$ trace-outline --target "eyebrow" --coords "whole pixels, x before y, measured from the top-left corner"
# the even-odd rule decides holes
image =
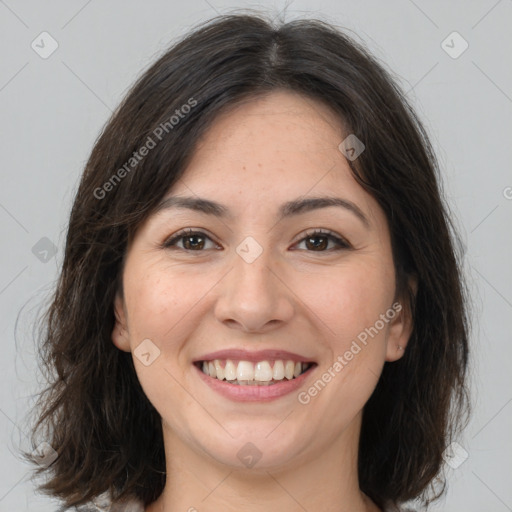
[[[315,197],[301,198],[284,203],[279,209],[278,214],[278,220],[319,209],[330,207],[340,207],[351,212],[369,229],[370,223],[368,219],[359,207],[354,203],[346,199],[335,197],[324,196],[322,197]],[[155,214],[170,208],[188,209],[202,213],[226,219],[233,219],[234,216],[227,207],[217,202],[199,197],[179,196],[169,196],[161,201],[157,206],[155,210]]]

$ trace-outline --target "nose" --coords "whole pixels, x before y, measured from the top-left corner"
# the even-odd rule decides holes
[[[290,320],[294,314],[293,293],[286,283],[286,279],[283,274],[271,260],[272,256],[267,253],[271,251],[264,251],[256,260],[249,262],[235,252],[233,259],[233,267],[219,284],[219,293],[215,308],[215,315],[218,320],[231,328],[249,332],[264,333],[279,327]]]

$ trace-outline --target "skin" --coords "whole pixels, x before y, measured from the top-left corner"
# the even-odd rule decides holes
[[[296,391],[271,402],[235,402],[216,393],[200,379],[192,361],[209,352],[229,348],[252,350],[281,349],[301,354],[318,363],[300,391],[307,390],[346,351],[361,332],[372,325],[399,299],[395,295],[395,275],[387,219],[376,201],[357,184],[338,145],[347,136],[338,117],[325,106],[297,94],[281,91],[244,103],[219,116],[203,138],[185,174],[167,194],[206,198],[223,204],[234,214],[230,220],[186,209],[170,208],[153,215],[139,228],[128,249],[123,274],[123,290],[115,298],[116,323],[111,338],[119,349],[132,352],[136,372],[146,395],[162,416],[167,472],[167,484],[160,498],[145,509],[150,512],[207,511],[243,511],[258,512],[320,510],[327,512],[374,512],[380,510],[359,488],[357,473],[357,451],[363,407],[371,395],[386,360],[391,364],[403,355],[412,327],[410,315],[402,308],[308,404],[300,404]],[[276,212],[282,203],[306,196],[337,196],[355,203],[369,220],[368,228],[352,211],[332,206],[277,220]],[[254,238],[264,251],[253,263],[247,263],[235,250],[248,235]],[[172,247],[163,247],[164,242],[186,227],[205,232],[208,238],[196,237],[186,249],[182,238]],[[149,339],[161,352],[147,367],[133,353],[143,339]],[[245,467],[236,455],[247,442],[255,444],[262,457],[251,469]],[[307,234],[316,229],[328,230],[350,242],[351,248],[340,248],[322,235],[309,244]]]

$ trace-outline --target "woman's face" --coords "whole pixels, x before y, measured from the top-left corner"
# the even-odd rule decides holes
[[[114,300],[117,322],[112,335],[116,347],[132,352],[136,372],[146,395],[163,418],[165,445],[191,452],[208,461],[237,467],[284,468],[319,457],[336,446],[356,446],[362,409],[376,385],[384,363],[400,358],[410,333],[410,321],[395,299],[395,275],[386,217],[375,200],[356,183],[339,145],[350,133],[343,133],[340,121],[326,106],[290,92],[275,92],[264,98],[256,99],[218,117],[202,141],[184,175],[166,195],[167,202],[140,227],[129,247],[123,274],[123,293]],[[336,198],[338,205],[325,206],[318,198]]]

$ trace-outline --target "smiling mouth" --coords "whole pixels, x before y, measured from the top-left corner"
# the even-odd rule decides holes
[[[305,362],[297,362],[290,360],[266,360],[255,362],[242,360],[220,359],[216,359],[208,361],[198,361],[194,364],[206,375],[217,380],[224,381],[231,384],[243,386],[268,386],[284,382],[293,380],[311,369],[317,363]]]

